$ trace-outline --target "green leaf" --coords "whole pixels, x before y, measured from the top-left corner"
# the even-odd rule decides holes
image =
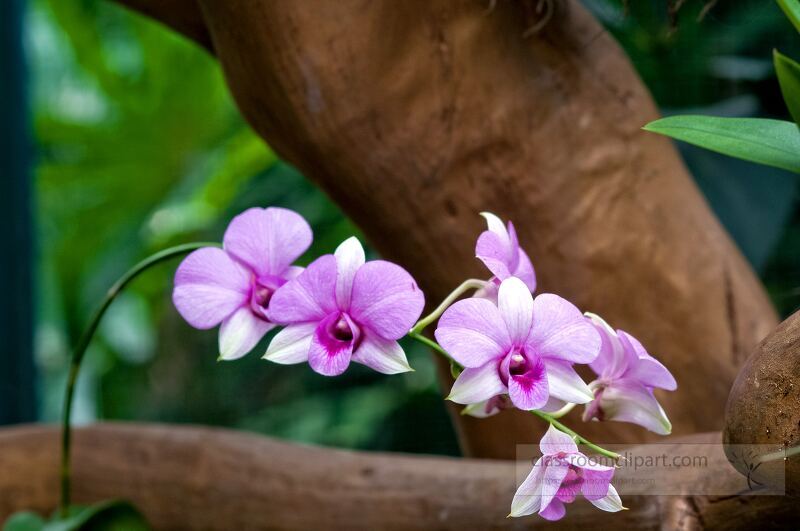
[[[41,531],[44,529],[45,521],[37,514],[27,511],[15,513],[7,519],[3,527],[3,531]]]
[[[800,2],[797,0],[777,0],[778,4],[797,30],[800,32]]]
[[[784,100],[790,113],[796,124],[800,125],[800,64],[788,57],[783,55],[775,49],[773,53],[775,67]]]
[[[761,164],[777,167],[796,173],[800,173],[800,130],[791,122],[767,119],[747,118],[725,118],[709,116],[686,115],[663,118],[647,124],[644,129],[730,156]]]
[[[119,500],[101,502],[91,506],[74,508],[65,519],[58,518],[46,524],[42,531],[149,531],[150,529],[144,518],[138,510],[128,502]]]

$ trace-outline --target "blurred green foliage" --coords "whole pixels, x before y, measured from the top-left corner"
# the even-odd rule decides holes
[[[316,242],[305,258],[333,250],[337,242],[358,231],[322,193],[276,156],[245,125],[230,99],[217,63],[200,49],[158,25],[110,3],[93,0],[31,0],[26,30],[32,71],[35,131],[38,144],[37,168],[39,246],[37,352],[42,381],[42,417],[48,421],[58,416],[68,351],[101,293],[132,263],[155,250],[177,242],[220,239],[229,218],[251,205],[282,205],[297,210],[311,221]],[[358,448],[457,454],[455,439],[438,390],[431,358],[415,345],[408,345],[415,373],[387,378],[357,366],[338,379],[326,379],[303,367],[285,367],[262,362],[257,352],[237,362],[216,363],[216,331],[195,332],[174,313],[169,300],[174,263],[148,273],[114,304],[89,354],[76,405],[76,418],[87,421],[98,417],[202,423],[251,430],[295,440]],[[794,54],[793,31],[779,11],[761,1],[720,2],[700,24],[695,20],[704,2],[687,2],[672,28],[662,0],[628,2],[628,13],[618,0],[584,0],[622,44],[666,113],[712,108],[732,116],[760,115],[785,117],[769,60],[772,46]],[[800,247],[800,223],[795,206],[796,184],[790,175],[686,148],[684,153],[709,201],[767,283],[783,314],[799,302],[800,271],[793,256]]]

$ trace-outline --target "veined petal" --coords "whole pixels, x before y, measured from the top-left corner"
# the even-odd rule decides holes
[[[553,459],[545,460],[546,464],[544,470],[542,482],[541,499],[541,507],[546,509],[554,499],[569,470],[569,465],[565,462],[559,459]]]
[[[336,376],[345,372],[351,360],[354,345],[358,339],[354,326],[347,317],[335,312],[320,321],[314,332],[309,351],[309,364],[314,371],[325,376]],[[340,318],[346,318],[353,332],[352,337],[346,340],[339,339],[331,332]]]
[[[508,266],[511,252],[509,241],[490,231],[485,231],[479,235],[475,249],[476,257],[483,262],[486,267],[499,279],[503,280],[512,276]]]
[[[367,366],[378,372],[385,374],[395,374],[412,371],[413,369],[409,365],[404,351],[397,341],[384,339],[367,331],[362,339],[361,343],[353,353],[352,360]]]
[[[538,512],[541,507],[541,492],[545,465],[542,457],[534,465],[531,471],[524,481],[519,486],[513,498],[509,517],[519,517],[529,515]]]
[[[539,446],[543,455],[548,456],[555,455],[560,453],[569,454],[574,454],[578,452],[578,447],[571,437],[567,434],[557,429],[551,424],[547,431],[540,441]]]
[[[499,377],[497,361],[492,360],[477,368],[465,368],[456,380],[447,399],[460,404],[472,404],[485,401],[497,395],[506,393],[507,389]]]
[[[530,333],[533,314],[533,298],[527,286],[519,279],[514,276],[503,281],[500,286],[498,296],[498,308],[501,316],[506,325],[511,341],[514,345],[520,345],[524,343]]]
[[[508,379],[508,393],[511,400],[517,408],[528,411],[541,408],[548,402],[549,392],[546,369],[541,359],[537,359],[528,365],[526,372],[522,374],[511,374]]]
[[[555,521],[559,520],[565,516],[566,511],[565,504],[555,497],[548,505],[539,512],[539,516],[547,520],[551,521]]]
[[[337,270],[336,258],[332,255],[323,255],[310,264],[299,276],[283,285],[275,292],[270,301],[268,314],[271,321],[283,324],[287,324],[303,322],[320,321],[330,314],[336,311],[335,289]]]
[[[229,225],[224,235],[223,242],[225,250],[254,270],[259,277],[280,276],[292,262],[308,249],[312,240],[312,231],[305,219],[294,211],[277,207],[263,208],[251,208],[235,217]]]
[[[636,381],[624,379],[615,381],[603,390],[600,400],[600,406],[603,411],[605,420],[614,420],[637,424],[657,434],[666,435],[671,432],[671,424],[663,409],[657,401],[652,391]]]
[[[175,275],[175,286],[173,292],[173,303],[180,314],[191,326],[201,329],[208,329],[217,325],[240,307],[249,303],[250,274],[240,265],[233,260],[221,249],[208,247],[196,250],[187,256],[180,264]]]
[[[542,356],[560,359],[577,363],[589,363],[597,357],[601,344],[600,335],[591,323],[587,321],[577,308],[565,299],[553,294],[540,294],[533,300],[533,322],[527,343],[530,349]]]
[[[350,314],[356,322],[376,333],[385,339],[395,340],[404,336],[418,319],[424,306],[424,295],[408,272],[398,265],[381,260],[373,260],[361,266],[356,273],[353,281],[350,308]]]
[[[594,396],[588,385],[584,382],[574,369],[571,363],[551,358],[544,358],[543,360],[547,373],[547,378],[550,395],[564,401],[579,404],[587,403],[593,400]]]
[[[590,467],[588,466],[582,467],[583,482],[581,486],[581,492],[586,499],[590,501],[597,501],[606,497],[609,491],[610,483],[615,471],[613,467],[607,467],[600,465],[595,465]]]
[[[318,323],[300,323],[302,324],[289,325],[276,334],[271,341],[263,358],[278,364],[293,364],[306,362],[308,359],[311,342]]]
[[[365,255],[363,247],[357,238],[353,236],[341,243],[337,248],[334,254],[337,264],[336,297],[339,308],[343,310],[349,308],[350,304],[353,280],[357,271],[365,262]]]
[[[661,363],[647,352],[643,346],[636,338],[619,329],[617,332],[624,348],[631,351],[636,358],[637,363],[633,364],[625,374],[625,378],[632,378],[637,380],[643,384],[650,387],[656,387],[671,391],[675,390],[677,386],[676,380],[667,368]]]
[[[518,249],[518,266],[510,273],[514,276],[521,279],[526,285],[531,293],[535,292],[537,285],[536,277],[534,268],[529,257],[522,249]]]
[[[601,338],[601,345],[599,353],[596,359],[589,364],[591,369],[598,375],[605,378],[616,378],[621,377],[628,367],[628,359],[616,331],[603,319],[599,316],[587,311],[584,315],[595,327]]]
[[[596,507],[604,511],[611,512],[617,512],[624,509],[619,495],[614,486],[609,484],[608,493],[604,498],[597,500],[589,500]]]
[[[227,360],[232,360],[240,358],[251,351],[270,329],[275,328],[274,324],[267,322],[253,314],[249,307],[241,307],[222,322],[219,333],[219,342],[220,358]]]
[[[479,367],[490,361],[503,356],[511,347],[511,340],[497,307],[488,300],[479,298],[471,298],[458,301],[449,307],[440,318],[435,332],[435,336],[440,345],[462,365],[466,367]]]

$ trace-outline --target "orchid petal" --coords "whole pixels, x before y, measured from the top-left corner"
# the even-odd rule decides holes
[[[240,307],[247,304],[249,300],[250,282],[249,273],[232,259],[221,249],[209,247],[199,249],[188,255],[180,264],[175,275],[175,285],[173,293],[173,303],[180,314],[191,326],[201,329],[208,329],[217,325]]]
[[[582,469],[583,482],[581,486],[581,492],[586,499],[590,501],[595,501],[600,500],[606,497],[609,491],[610,483],[615,471],[613,467],[607,467],[600,465],[595,465],[591,467],[583,466]]]
[[[578,363],[589,363],[597,357],[601,344],[601,339],[599,333],[590,322],[586,320],[577,308],[565,299],[553,294],[541,294],[533,300],[533,322],[527,343],[530,348],[541,356],[555,358]]]
[[[554,498],[547,506],[538,513],[541,517],[547,520],[551,521],[555,521],[559,520],[565,516],[566,511],[565,504],[561,500]]]
[[[316,321],[320,321],[336,310],[335,289],[337,270],[336,258],[332,255],[323,255],[310,264],[299,276],[283,285],[273,294],[269,306],[269,316],[271,321],[283,324]]]
[[[544,358],[543,360],[547,373],[547,378],[550,395],[564,401],[579,404],[587,403],[593,400],[594,396],[591,390],[574,369],[570,363],[550,358]]]
[[[346,317],[335,312],[320,321],[315,330],[309,350],[309,364],[314,371],[325,376],[336,376],[342,374],[348,367],[351,360],[354,345],[358,339],[356,333],[350,340],[341,340],[333,336],[331,329],[343,316],[354,331],[354,326]]]
[[[497,362],[492,360],[477,368],[465,368],[456,380],[447,399],[460,404],[471,404],[485,401],[497,395],[506,393],[507,389],[500,378],[498,372]]]
[[[544,468],[544,458],[540,458],[534,465],[531,471],[523,482],[518,487],[513,498],[509,517],[519,517],[529,515],[538,512],[541,506],[541,493]]]
[[[541,498],[541,507],[546,509],[554,499],[570,468],[567,463],[559,459],[550,458],[545,460],[545,465],[542,483]]]
[[[355,321],[386,339],[395,340],[404,336],[418,319],[424,306],[424,295],[408,272],[398,265],[381,260],[375,260],[365,264],[356,272],[352,285],[350,312]]]
[[[218,341],[219,345],[220,357],[225,360],[234,360],[240,358],[250,352],[269,330],[276,326],[254,315],[249,307],[241,307],[223,321],[220,328]]]
[[[623,379],[615,381],[603,390],[600,400],[600,406],[604,413],[604,420],[611,420],[627,422],[637,424],[657,434],[666,435],[671,432],[671,424],[667,417],[665,412],[656,399],[652,391],[634,380]]]
[[[637,380],[648,387],[657,387],[672,391],[678,387],[675,379],[668,369],[661,363],[647,352],[643,346],[636,338],[621,330],[617,330],[618,334],[624,348],[634,354],[638,362],[625,373],[625,378],[632,378]]]
[[[358,347],[353,353],[352,360],[367,366],[380,373],[385,374],[396,374],[406,372],[413,371],[408,362],[404,351],[397,341],[383,339],[375,334],[367,333]]]
[[[511,272],[508,267],[508,263],[511,255],[510,245],[507,238],[505,240],[494,232],[486,231],[479,235],[475,249],[476,257],[483,262],[486,267],[500,280],[505,280],[511,276]]]
[[[569,454],[574,454],[578,452],[578,448],[572,437],[550,425],[547,431],[540,441],[539,446],[543,455],[548,456],[555,455],[560,453]]]
[[[310,347],[317,324],[318,323],[302,323],[300,324],[290,325],[283,329],[274,336],[268,347],[263,359],[280,364],[294,364],[308,361]]]
[[[263,208],[251,208],[235,217],[229,225],[223,237],[224,249],[254,270],[259,277],[280,276],[290,264],[308,249],[312,240],[312,231],[305,219],[294,211],[277,207]]]
[[[479,367],[490,361],[502,356],[511,348],[511,340],[497,307],[486,299],[471,298],[456,302],[445,311],[439,321],[435,336],[440,345],[458,362],[465,367]]]
[[[337,304],[340,309],[349,309],[351,297],[353,280],[357,271],[365,262],[365,255],[363,247],[357,238],[353,236],[341,243],[337,248],[334,254],[337,264],[336,296]]]
[[[515,277],[519,278],[524,282],[531,293],[535,292],[537,286],[537,282],[534,268],[529,257],[522,249],[518,249],[518,266],[510,273]]]
[[[509,236],[506,225],[504,225],[502,221],[499,217],[492,213],[488,212],[481,212],[480,215],[486,220],[488,229],[489,231],[498,235],[506,240],[509,240]]]
[[[614,486],[609,484],[608,493],[604,498],[597,500],[589,500],[596,507],[604,511],[611,512],[617,512],[624,509],[619,495]]]
[[[525,373],[516,375],[510,375],[508,381],[508,393],[513,403],[517,408],[528,411],[541,408],[548,402],[549,394],[549,389],[547,377],[547,372],[543,362],[537,358],[529,367]]]
[[[530,333],[533,314],[533,298],[527,286],[519,279],[514,276],[503,281],[500,286],[498,296],[498,308],[501,316],[506,325],[512,344],[519,345],[524,343]]]
[[[594,325],[601,338],[601,345],[599,353],[596,359],[589,364],[591,369],[598,375],[605,378],[616,378],[621,377],[628,367],[628,359],[616,331],[604,320],[598,315],[586,312],[585,315],[590,322]]]

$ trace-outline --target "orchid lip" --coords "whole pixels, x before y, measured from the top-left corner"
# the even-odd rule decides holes
[[[269,322],[267,315],[267,310],[272,297],[279,287],[287,281],[279,277],[259,278],[253,276],[251,280],[251,284],[250,307],[255,316]]]

